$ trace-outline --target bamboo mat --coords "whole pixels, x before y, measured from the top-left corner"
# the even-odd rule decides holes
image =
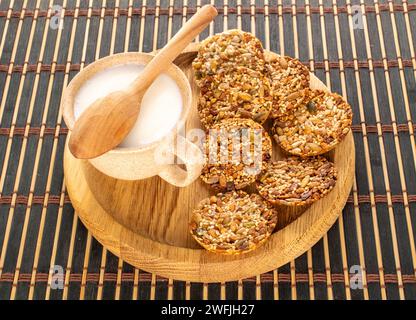
[[[255,277],[234,282],[213,284],[190,283],[168,279],[136,269],[120,260],[102,247],[82,225],[72,207],[65,190],[62,161],[67,130],[59,107],[62,90],[76,73],[94,60],[112,53],[127,51],[151,51],[161,47],[200,6],[210,1],[62,0],[0,0],[0,299],[352,299],[416,299],[416,255],[414,230],[416,225],[416,149],[414,137],[416,112],[416,62],[414,46],[416,42],[416,1],[225,1],[213,1],[221,14],[200,39],[225,29],[238,28],[255,33],[266,49],[297,57],[334,91],[343,94],[351,104],[354,112],[353,129],[356,147],[356,176],[354,186],[342,215],[328,233],[314,247],[297,259],[278,269]],[[62,289],[51,287],[51,266],[61,266],[64,271],[64,285]],[[57,4],[62,10],[56,13],[48,9]],[[357,282],[357,270],[361,270],[361,282]],[[64,28],[57,28],[60,17]]]

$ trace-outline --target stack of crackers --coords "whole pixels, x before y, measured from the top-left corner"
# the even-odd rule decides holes
[[[194,211],[190,224],[190,232],[197,242],[210,251],[225,254],[239,254],[253,250],[266,241],[273,231],[279,217],[279,206],[307,206],[320,199],[333,189],[336,182],[336,171],[333,164],[323,155],[337,146],[350,130],[352,119],[352,108],[339,94],[310,89],[310,72],[299,60],[285,56],[273,56],[273,60],[266,60],[261,42],[251,34],[238,30],[231,30],[203,40],[193,64],[196,81],[200,91],[198,110],[201,122],[207,130],[207,137],[204,146],[206,163],[200,177],[218,194],[202,201]],[[271,137],[288,156],[280,161],[272,161],[272,141]],[[257,193],[250,194],[242,189],[255,184]],[[263,126],[267,122],[271,122],[271,130],[267,131]]]

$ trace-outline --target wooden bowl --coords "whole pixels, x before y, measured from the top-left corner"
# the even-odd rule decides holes
[[[184,126],[191,110],[193,98],[191,89],[187,78],[181,70],[172,62],[165,72],[170,78],[174,80],[180,92],[182,99],[182,110],[178,120],[175,125],[165,137],[159,140],[143,146],[116,148],[105,153],[98,157],[88,160],[92,165],[105,174],[113,177],[117,179],[130,180],[137,180],[159,175],[172,184],[178,186],[186,185],[198,178],[201,171],[202,165],[193,164],[187,159],[183,159],[186,164],[186,171],[176,167],[166,166],[166,164],[161,162],[155,161],[157,155],[164,149],[170,149],[171,145],[175,140],[171,138],[176,135]],[[120,65],[145,65],[153,59],[154,55],[150,54],[134,52],[116,54],[102,58],[89,65],[74,77],[64,91],[61,100],[61,108],[63,112],[63,116],[69,130],[73,129],[76,119],[74,106],[77,95],[81,87],[88,81],[101,72]],[[202,157],[201,151],[193,144],[184,139],[183,143],[190,151],[194,151],[198,156]]]
[[[270,271],[283,265],[299,256],[310,248],[326,233],[336,220],[344,207],[351,189],[354,175],[355,154],[353,137],[351,131],[338,146],[326,156],[333,161],[338,172],[338,180],[333,190],[325,197],[307,208],[296,208],[283,210],[279,216],[278,229],[264,245],[250,253],[234,256],[227,256],[211,253],[201,248],[192,238],[188,230],[188,223],[193,209],[199,201],[213,193],[200,179],[185,188],[177,188],[156,177],[138,181],[130,181],[120,180],[104,175],[86,161],[75,159],[66,146],[64,158],[64,167],[67,189],[73,205],[81,220],[97,240],[113,253],[134,266],[165,277],[196,282],[219,282],[237,280]],[[197,47],[193,43],[175,62],[185,73],[190,81],[194,97],[199,94],[193,78],[191,63],[195,56]],[[197,114],[196,99],[193,99],[193,106],[186,124],[186,130],[202,127]],[[311,87],[316,88],[327,89],[315,76],[311,74]],[[283,155],[280,149],[274,144],[274,159],[281,159]],[[276,54],[268,52],[266,57]]]

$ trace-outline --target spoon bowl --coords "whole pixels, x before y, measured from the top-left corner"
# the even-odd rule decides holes
[[[117,147],[129,133],[135,124],[139,113],[132,107],[119,108],[120,103],[131,106],[136,106],[140,102],[142,97],[134,95],[130,95],[125,91],[116,91],[104,97],[97,99],[92,105],[88,107],[88,113],[84,112],[76,122],[77,130],[71,136],[68,146],[72,154],[76,155],[80,159],[88,159],[97,157],[105,153],[107,148],[111,150]],[[97,132],[103,132],[108,138],[105,142],[105,148],[102,147],[103,139],[97,137]],[[117,116],[108,116],[116,113],[122,113]],[[91,141],[88,144],[82,142],[83,140]],[[91,124],[94,124],[94,129],[91,129]],[[97,150],[101,150],[99,153]]]

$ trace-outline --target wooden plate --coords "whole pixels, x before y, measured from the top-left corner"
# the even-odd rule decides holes
[[[283,265],[299,256],[311,247],[326,233],[336,220],[344,207],[351,189],[354,175],[355,154],[353,137],[351,131],[339,146],[327,155],[334,163],[338,173],[338,180],[336,186],[327,196],[306,209],[283,211],[280,216],[279,228],[263,246],[250,253],[234,256],[227,256],[210,253],[203,249],[192,239],[188,230],[188,223],[192,210],[199,201],[212,193],[200,179],[186,188],[177,188],[168,184],[158,177],[137,181],[126,181],[113,179],[99,172],[86,161],[75,159],[66,146],[64,157],[64,167],[67,189],[73,205],[79,217],[95,238],[113,253],[125,261],[139,268],[165,277],[196,282],[219,282],[237,280],[270,271]],[[196,45],[192,45],[175,61],[189,78],[195,97],[199,94],[194,82],[191,64],[196,52]],[[186,125],[187,129],[201,127],[196,108],[195,98],[193,111]],[[311,80],[311,87],[327,89],[313,74]],[[274,146],[274,159],[282,158],[282,154],[278,147]],[[275,53],[269,53],[265,56],[269,57]]]

